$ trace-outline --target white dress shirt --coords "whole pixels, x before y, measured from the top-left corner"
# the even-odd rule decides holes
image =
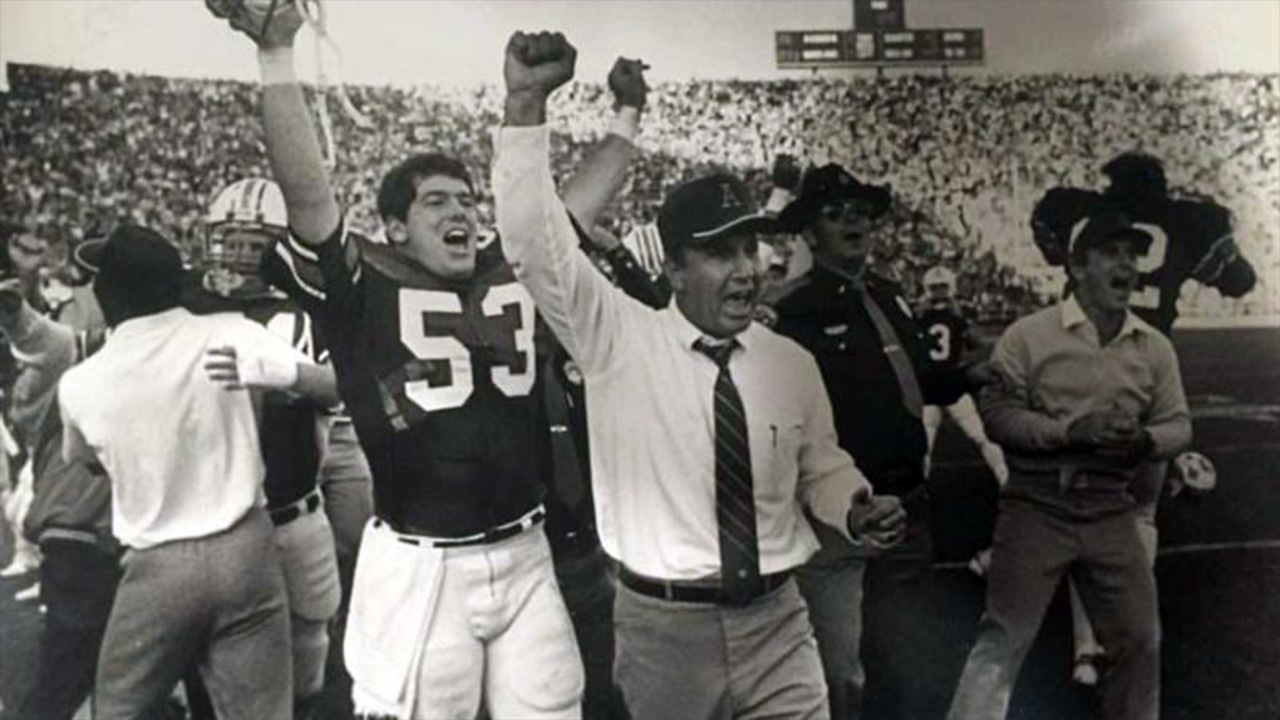
[[[604,550],[635,572],[662,579],[687,580],[717,576],[721,560],[716,517],[713,388],[719,370],[713,361],[692,347],[702,334],[674,304],[657,312],[613,287],[578,249],[578,239],[558,196],[549,169],[547,127],[501,128],[493,180],[498,225],[504,252],[544,318],[584,372],[597,525]],[[797,344],[755,323],[736,337],[743,349],[735,351],[728,366],[743,403],[747,419],[762,574],[776,573],[802,564],[818,549],[817,541],[802,512],[802,503],[821,521],[847,534],[846,517],[855,493],[871,493],[869,484],[837,443],[829,401],[815,360]]]
[[[229,529],[252,508],[264,505],[262,483],[265,473],[249,391],[228,390],[208,379],[202,365],[207,348],[228,345],[260,348],[284,345],[273,333],[237,314],[194,315],[180,307],[157,314],[128,320],[116,328],[99,351],[64,374],[59,385],[59,400],[64,428],[64,454],[70,462],[98,460],[111,479],[113,499],[113,532],[122,544],[140,549],[171,541],[204,537]]]

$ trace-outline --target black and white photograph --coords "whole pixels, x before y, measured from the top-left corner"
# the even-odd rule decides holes
[[[1280,0],[0,0],[0,720],[1280,720]]]

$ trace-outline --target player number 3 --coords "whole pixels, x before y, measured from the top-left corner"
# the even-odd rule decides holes
[[[444,360],[450,363],[452,381],[445,385],[431,386],[426,378],[407,382],[404,387],[405,396],[424,411],[429,412],[460,407],[469,399],[474,390],[471,353],[461,341],[452,336],[426,336],[422,319],[425,314],[462,314],[463,310],[460,298],[452,292],[400,288],[400,329],[402,343],[420,360]],[[501,317],[505,308],[515,305],[519,308],[520,325],[514,332],[515,350],[525,356],[524,371],[517,372],[510,367],[500,366],[491,369],[491,381],[507,397],[519,397],[529,395],[535,382],[536,362],[534,339],[534,305],[526,290],[515,282],[489,288],[481,303],[481,310],[486,317]]]

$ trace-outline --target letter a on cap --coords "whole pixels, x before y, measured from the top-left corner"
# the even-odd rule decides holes
[[[722,209],[729,209],[742,207],[743,203],[734,193],[731,185],[727,183],[722,183],[720,187],[722,192]]]

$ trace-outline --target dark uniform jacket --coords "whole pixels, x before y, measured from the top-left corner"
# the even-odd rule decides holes
[[[922,420],[907,410],[899,383],[879,335],[851,279],[817,263],[806,279],[774,307],[780,317],[775,330],[797,341],[816,357],[831,400],[839,443],[850,454],[878,493],[905,494],[923,482],[922,466],[927,446]],[[868,293],[889,320],[912,362],[926,404],[950,405],[967,390],[962,371],[956,368],[942,368],[927,364],[928,345],[897,285],[869,272],[864,276]]]

